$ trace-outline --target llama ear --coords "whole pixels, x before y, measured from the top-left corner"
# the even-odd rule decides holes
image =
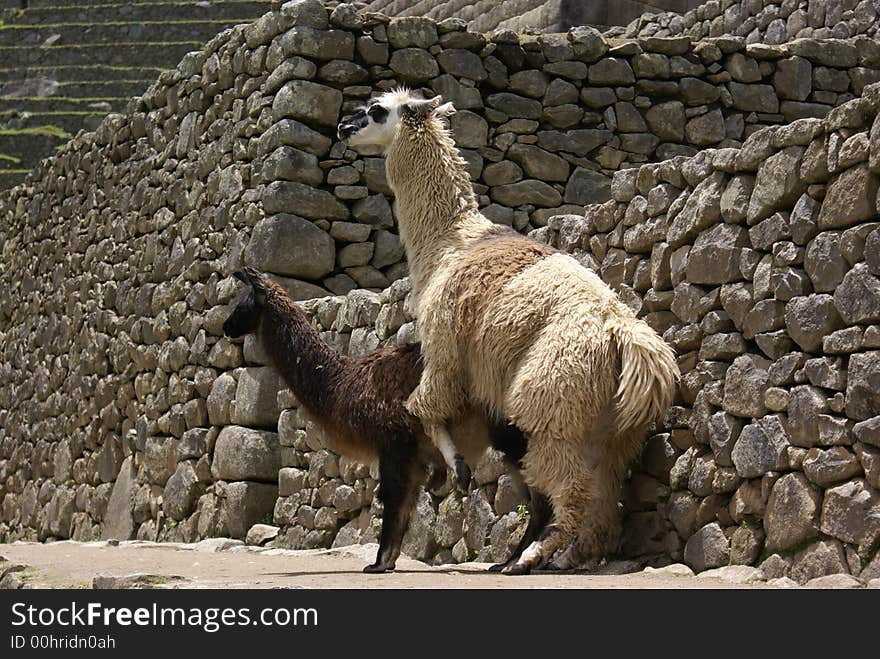
[[[401,109],[404,114],[411,116],[426,116],[431,112],[439,107],[443,97],[438,95],[430,99],[412,99],[403,105]]]
[[[233,276],[242,281],[254,291],[255,298],[258,304],[262,305],[266,302],[267,293],[265,285],[264,276],[260,271],[252,267],[246,267],[241,270],[237,271]]]
[[[438,117],[449,117],[455,114],[456,110],[452,102],[446,102],[436,108],[435,113]]]

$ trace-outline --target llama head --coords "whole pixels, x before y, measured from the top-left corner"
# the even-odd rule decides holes
[[[340,122],[337,129],[338,138],[350,146],[378,145],[384,149],[389,147],[396,136],[399,125],[404,121],[426,121],[433,117],[442,118],[454,114],[455,110],[451,102],[443,103],[440,95],[429,99],[422,99],[406,89],[397,89],[371,99],[364,108]]]
[[[256,269],[248,267],[234,273],[233,276],[245,285],[239,292],[231,304],[231,313],[224,323],[222,328],[226,337],[237,338],[256,330],[267,298],[267,291],[263,275]]]

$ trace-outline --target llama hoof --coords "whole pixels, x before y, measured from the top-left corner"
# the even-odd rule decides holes
[[[499,564],[494,564],[487,568],[487,572],[491,572],[495,573],[502,572],[507,565],[507,563],[497,563]]]
[[[502,574],[509,575],[526,575],[530,574],[531,570],[531,566],[525,564],[515,563],[505,567],[501,570]]]
[[[466,494],[468,491],[471,478],[471,471],[469,467],[461,456],[456,456],[454,466],[456,485],[461,492]]]
[[[390,568],[385,566],[378,563],[374,563],[365,567],[363,570],[364,573],[373,574],[381,574],[389,571],[393,571],[393,567]]]

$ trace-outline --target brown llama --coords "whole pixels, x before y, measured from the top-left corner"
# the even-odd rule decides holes
[[[343,356],[322,340],[303,312],[281,287],[251,267],[233,274],[245,285],[232,303],[232,311],[223,326],[225,335],[233,339],[254,332],[272,362],[306,411],[324,431],[334,451],[360,461],[379,464],[378,496],[383,505],[381,536],[376,561],[363,571],[379,573],[394,569],[419,487],[425,485],[429,472],[445,477],[446,463],[425,433],[418,419],[405,410],[404,403],[421,379],[422,363],[419,345],[380,349],[360,357]],[[505,453],[507,460],[516,464],[525,453],[525,438],[514,426],[485,420],[482,416],[470,414],[452,425],[458,445],[469,451],[468,456],[473,462],[490,444]],[[511,561],[515,559],[547,522],[549,508],[541,498],[534,494],[528,528]]]

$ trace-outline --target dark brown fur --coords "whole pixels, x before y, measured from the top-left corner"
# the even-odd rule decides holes
[[[279,286],[251,268],[235,274],[246,285],[233,303],[233,310],[224,324],[224,334],[234,337],[255,332],[273,364],[306,410],[325,431],[333,449],[342,454],[364,461],[378,461],[380,474],[378,496],[384,507],[379,551],[375,562],[364,571],[383,572],[394,568],[418,491],[432,469],[438,474],[445,475],[445,463],[416,418],[406,411],[403,403],[419,382],[423,370],[419,345],[379,350],[358,358],[341,355],[323,341],[302,311]],[[492,430],[493,445],[508,454],[510,460],[519,461],[525,453],[526,441],[519,430],[506,424],[495,424]]]

